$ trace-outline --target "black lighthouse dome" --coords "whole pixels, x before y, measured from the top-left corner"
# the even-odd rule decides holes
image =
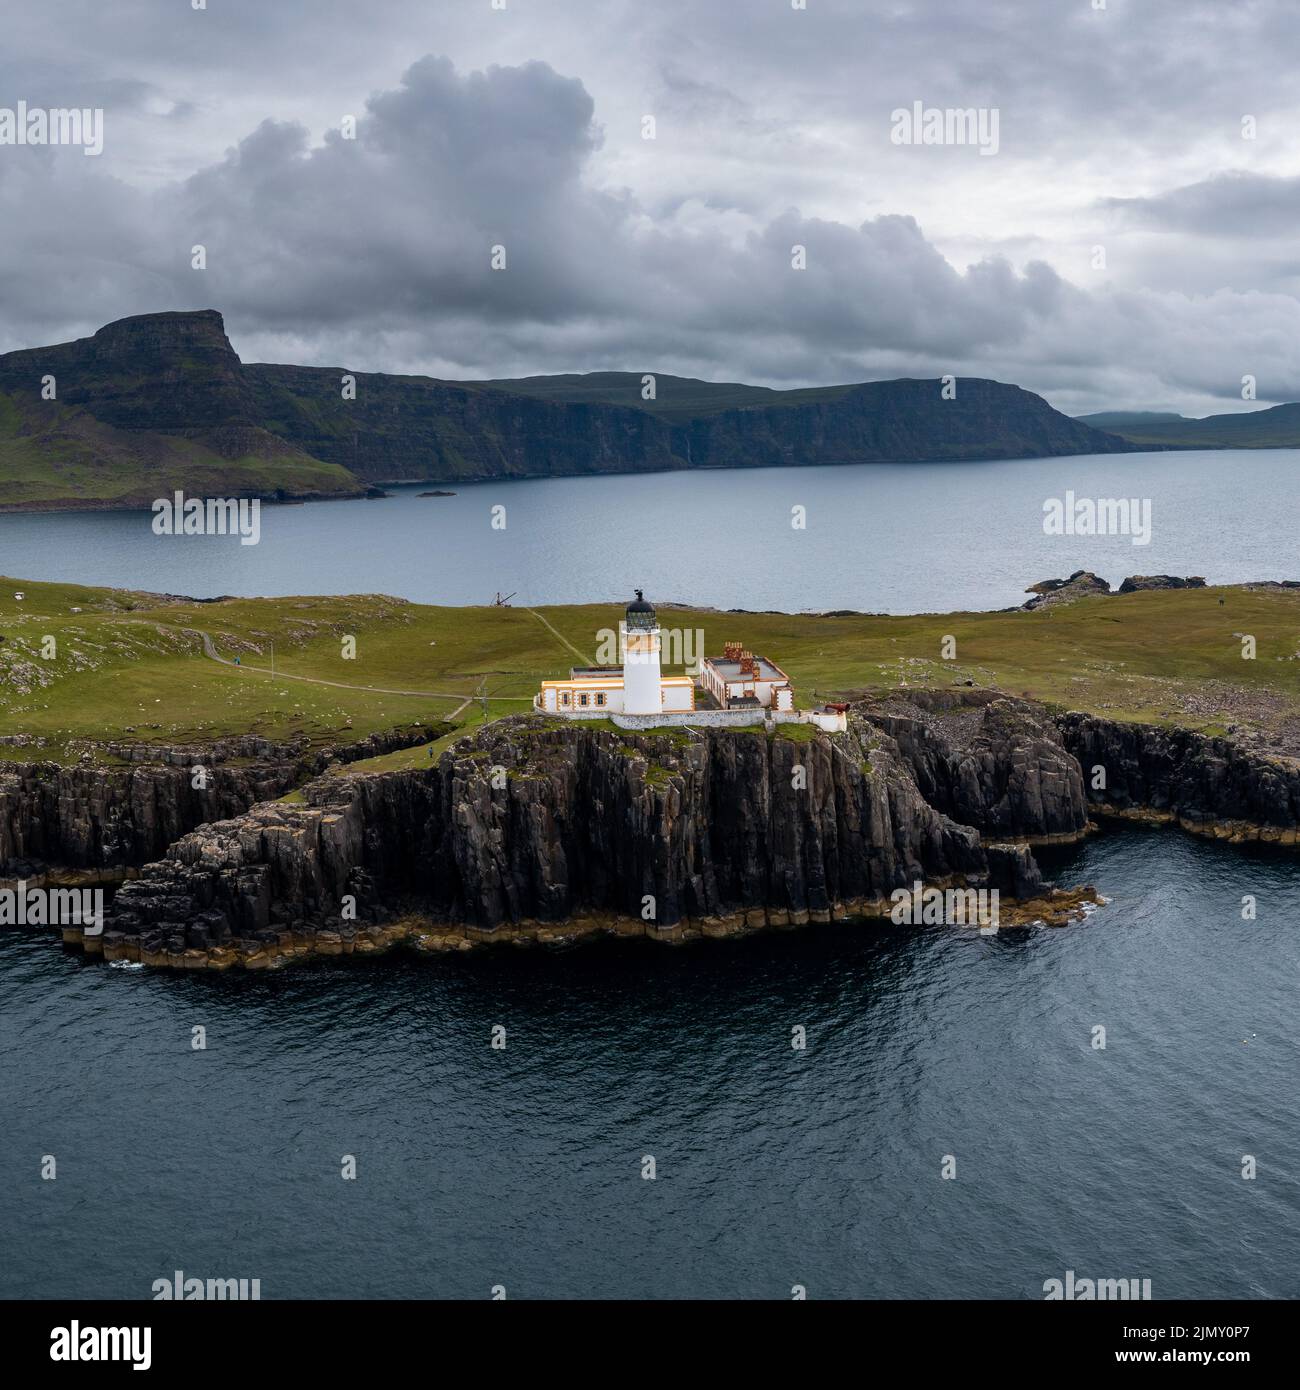
[[[628,604],[626,611],[626,620],[628,628],[642,628],[647,629],[655,627],[657,623],[655,610],[652,604],[645,600],[641,589],[635,589],[636,596],[635,600]]]

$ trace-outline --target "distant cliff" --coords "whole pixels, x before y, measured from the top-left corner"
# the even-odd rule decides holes
[[[0,510],[60,507],[148,507],[154,499],[178,488],[195,495],[307,498],[362,495],[364,488],[348,470],[310,455],[261,426],[243,366],[228,342],[220,314],[206,312],[146,315],[111,324],[85,340],[0,355]]]
[[[1033,393],[980,378],[961,378],[953,400],[943,400],[938,381],[906,380],[786,392],[660,376],[654,401],[643,401],[639,374],[615,373],[507,382],[454,382],[326,368],[242,363],[229,343],[220,314],[210,311],[142,315],[110,324],[86,340],[0,355],[0,507],[144,505],[175,487],[206,494],[308,497],[356,495],[375,482],[539,477],[684,469],[1045,456],[1126,451],[1137,446],[1062,415]],[[355,399],[344,399],[343,376],[355,377]],[[42,382],[54,379],[55,399],[42,399]]]
[[[1198,450],[1300,448],[1300,403],[1291,402],[1265,408],[1193,418],[1165,412],[1105,412],[1077,417],[1078,422],[1119,435],[1140,448]]]

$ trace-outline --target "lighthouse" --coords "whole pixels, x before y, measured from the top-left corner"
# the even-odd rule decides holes
[[[620,624],[620,645],[622,650],[624,681],[623,713],[628,714],[660,715],[663,711],[663,693],[661,679],[661,634],[654,607],[644,599],[642,590],[636,589],[636,599],[627,606],[624,620]]]

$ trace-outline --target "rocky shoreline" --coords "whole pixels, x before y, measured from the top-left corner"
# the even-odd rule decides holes
[[[530,920],[490,929],[442,923],[420,916],[405,916],[382,924],[340,925],[335,929],[277,931],[265,939],[232,938],[228,945],[196,947],[173,941],[160,945],[146,936],[112,931],[88,936],[79,928],[63,928],[62,942],[111,963],[120,961],[158,968],[222,971],[236,966],[250,970],[271,969],[314,958],[381,955],[404,947],[426,956],[497,946],[560,948],[603,939],[638,939],[676,946],[708,940],[733,939],[772,930],[794,930],[811,925],[868,925],[889,920],[892,902],[886,898],[840,903],[825,911],[772,912],[761,908],[681,922],[667,929],[617,914],[585,914],[561,922]],[[1063,927],[1105,901],[1090,887],[1068,890],[1048,888],[1040,895],[1001,908],[1001,927],[1038,925]]]
[[[1098,896],[1092,888],[1063,892],[1044,882],[1032,846],[1077,841],[1106,816],[1164,824],[1234,841],[1300,842],[1300,764],[1184,730],[1128,725],[975,689],[898,691],[854,704],[847,733],[794,738],[758,730],[679,729],[629,734],[531,716],[507,717],[453,743],[430,767],[357,775],[338,768],[301,786],[301,803],[258,798],[258,771],[239,767],[224,794],[237,805],[231,816],[183,825],[188,808],[161,797],[169,815],[145,817],[134,836],[74,833],[115,809],[64,786],[57,813],[39,803],[90,871],[104,873],[110,844],[128,845],[134,855],[98,938],[69,928],[64,940],[107,959],[186,969],[267,968],[314,956],[369,955],[403,946],[425,953],[467,950],[486,943],[555,946],[601,937],[644,937],[672,944],[822,923],[888,918],[892,892],[915,884],[999,890],[1002,925],[1076,920]],[[0,866],[14,840],[14,802],[0,774]],[[168,779],[183,768],[95,770]]]

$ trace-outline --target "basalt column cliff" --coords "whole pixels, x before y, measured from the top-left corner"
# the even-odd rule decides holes
[[[105,953],[176,965],[262,964],[307,950],[370,952],[404,936],[432,950],[521,932],[540,940],[601,929],[672,939],[885,912],[891,891],[919,880],[994,887],[1013,899],[1039,897],[1046,890],[1024,836],[1084,832],[1089,818],[1077,765],[1040,722],[1008,720],[1005,745],[989,755],[998,784],[1015,783],[1011,797],[988,786],[979,818],[963,824],[924,796],[902,744],[879,723],[859,714],[844,735],[791,739],[758,731],[678,730],[637,735],[521,717],[502,721],[446,750],[436,767],[360,777],[324,777],[306,787],[307,805],[264,804],[235,819],[203,826],[180,840],[119,892],[104,940]]]

